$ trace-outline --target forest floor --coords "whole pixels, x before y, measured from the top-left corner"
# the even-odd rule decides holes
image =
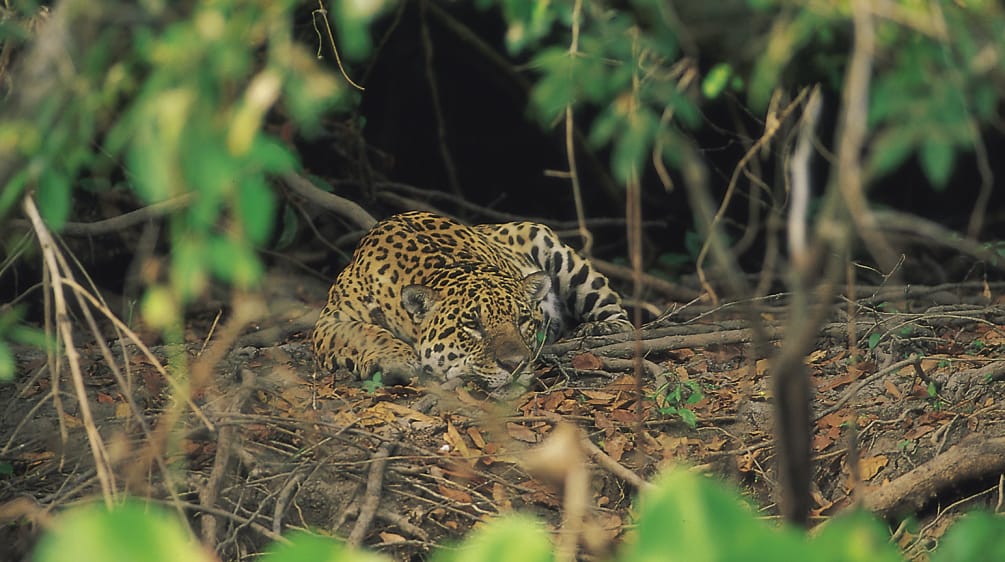
[[[327,288],[312,277],[275,271],[266,284],[265,306],[250,332],[227,323],[236,303],[205,303],[186,327],[184,353],[146,338],[151,356],[125,338],[108,341],[113,370],[94,336],[80,332],[76,338],[90,413],[82,411],[67,367],[53,376],[42,353],[19,350],[17,382],[0,396],[0,461],[12,469],[0,476],[0,514],[22,523],[2,527],[0,560],[24,557],[51,513],[101,491],[86,429],[99,430],[117,488],[184,510],[193,529],[227,559],[249,559],[274,537],[296,527],[336,535],[404,560],[422,558],[437,545],[452,542],[477,523],[502,512],[531,512],[558,529],[565,498],[546,478],[557,461],[537,448],[562,420],[577,426],[580,438],[558,452],[558,461],[587,457],[590,475],[586,552],[608,553],[631,524],[631,507],[640,482],[679,462],[725,479],[748,496],[765,519],[778,519],[769,361],[755,356],[750,330],[738,306],[687,305],[642,331],[639,345],[627,334],[559,342],[542,351],[533,388],[502,399],[487,397],[478,388],[396,387],[314,375],[308,335]],[[807,362],[814,390],[812,522],[821,522],[859,502],[887,518],[892,538],[911,559],[924,559],[949,524],[969,508],[1002,509],[1005,438],[1005,286],[978,282],[932,287],[857,288],[855,298],[839,302]],[[785,297],[759,299],[755,310],[772,340],[784,340]],[[192,378],[184,382],[160,370],[170,354],[174,364],[191,365]],[[646,352],[640,401],[631,358],[637,344]],[[174,400],[188,389],[192,400]]]

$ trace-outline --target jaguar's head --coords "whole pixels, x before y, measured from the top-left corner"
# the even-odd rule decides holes
[[[493,389],[501,386],[513,379],[515,374],[530,366],[535,348],[542,334],[542,313],[540,304],[551,289],[550,279],[542,272],[533,273],[521,279],[507,275],[494,268],[480,265],[464,265],[445,268],[421,285],[409,285],[403,288],[401,297],[403,307],[417,325],[418,337],[414,345],[424,370],[443,379],[462,377],[474,379]]]

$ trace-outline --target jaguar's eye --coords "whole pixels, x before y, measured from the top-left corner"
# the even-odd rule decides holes
[[[478,317],[474,317],[470,318],[467,318],[461,321],[461,326],[466,329],[471,331],[480,332],[483,330],[481,322]]]

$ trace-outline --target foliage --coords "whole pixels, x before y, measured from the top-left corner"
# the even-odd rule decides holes
[[[39,562],[62,562],[68,560],[110,562],[144,560],[149,562],[202,561],[208,562],[214,558],[196,543],[190,541],[182,523],[170,513],[157,506],[147,506],[137,501],[129,501],[110,510],[99,504],[91,504],[72,509],[61,515],[56,526],[40,540],[33,558]]]
[[[858,510],[827,521],[808,537],[795,529],[776,526],[756,516],[738,496],[720,483],[679,468],[664,475],[640,500],[636,529],[630,534],[615,559],[624,562],[674,561],[705,562],[740,560],[788,560],[893,562],[902,559],[877,518]],[[67,560],[207,560],[207,552],[188,539],[182,525],[166,510],[131,500],[111,510],[95,505],[72,508],[58,517],[52,530],[40,540],[35,559],[44,562]],[[438,562],[449,562],[459,560],[545,562],[555,559],[548,534],[541,524],[525,516],[511,515],[489,521],[476,529],[459,546],[440,549],[433,558]],[[940,548],[932,556],[932,561],[974,562],[1005,557],[1005,518],[980,513],[967,516],[950,528]],[[300,560],[376,562],[388,559],[375,553],[350,549],[330,538],[294,532],[288,544],[273,543],[262,559],[266,562],[282,562]]]
[[[678,415],[682,421],[692,428],[696,427],[697,418],[693,410],[688,407],[701,401],[704,397],[700,384],[696,381],[686,380],[687,381],[667,382],[657,390],[655,398],[661,414],[666,415]]]
[[[613,175],[622,182],[642,171],[649,156],[679,167],[680,148],[687,140],[680,127],[695,128],[700,124],[700,106],[729,90],[744,94],[752,114],[763,115],[776,88],[791,86],[797,70],[811,69],[815,79],[834,91],[841,88],[856,3],[837,1],[805,3],[788,0],[749,0],[749,10],[773,15],[774,23],[763,35],[745,37],[745,44],[765,46],[748,71],[743,60],[718,60],[704,75],[698,95],[686,70],[688,62],[680,51],[676,17],[664,3],[651,0],[631,0],[615,12],[584,1],[579,15],[571,3],[540,0],[480,0],[480,6],[498,5],[508,23],[507,44],[511,52],[531,51],[531,65],[539,74],[531,97],[535,115],[546,125],[558,120],[567,107],[592,107],[588,136],[595,147],[610,147]],[[867,111],[872,135],[868,147],[866,184],[899,168],[913,154],[917,154],[922,168],[934,189],[946,188],[958,152],[980,145],[980,126],[995,123],[1003,92],[997,54],[1005,50],[1005,14],[999,3],[985,0],[920,2],[899,0],[886,7],[881,15],[862,2],[874,25],[874,77]]]
[[[48,227],[58,231],[68,219],[77,189],[107,190],[114,184],[120,160],[124,165],[128,188],[146,205],[172,200],[181,208],[169,215],[170,262],[167,280],[153,280],[140,309],[151,326],[165,328],[179,322],[183,305],[205,291],[211,276],[244,289],[257,283],[263,269],[255,249],[269,240],[277,211],[277,199],[268,178],[297,169],[297,159],[286,145],[263,128],[267,113],[278,110],[307,134],[316,129],[322,111],[353,101],[339,77],[321,67],[308,50],[292,39],[292,19],[299,4],[292,0],[201,0],[187,5],[187,12],[167,11],[165,3],[138,3],[128,8],[129,26],[117,24],[114,3],[98,3],[90,9],[101,12],[98,37],[80,56],[73,91],[43,100],[37,112],[0,125],[0,142],[19,157],[21,164],[0,198],[0,214],[4,214],[31,188]],[[344,31],[347,51],[356,58],[369,50],[368,22],[383,9],[384,2],[337,2],[337,24]],[[0,39],[15,41],[31,35],[25,29],[9,23],[0,30]],[[0,355],[0,376],[7,364]]]

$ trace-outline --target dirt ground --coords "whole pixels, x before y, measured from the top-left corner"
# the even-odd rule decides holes
[[[631,523],[630,509],[639,484],[671,464],[684,463],[730,482],[755,502],[764,518],[778,518],[768,360],[754,356],[751,332],[738,305],[686,305],[643,330],[642,401],[636,390],[631,333],[558,343],[542,351],[533,387],[496,399],[473,387],[388,387],[314,373],[308,341],[310,326],[326,295],[322,281],[276,270],[266,285],[265,310],[250,326],[233,326],[235,302],[205,303],[186,330],[184,350],[145,338],[151,355],[109,328],[104,333],[114,371],[95,338],[81,329],[76,338],[89,409],[112,470],[107,476],[96,471],[87,426],[68,367],[53,375],[42,353],[19,349],[17,381],[0,394],[0,460],[13,469],[0,476],[0,513],[7,522],[0,532],[0,560],[24,558],[52,513],[100,494],[102,481],[185,513],[194,532],[215,546],[222,559],[249,560],[276,536],[298,527],[338,536],[405,560],[423,559],[434,546],[460,538],[475,524],[501,512],[531,512],[558,529],[565,497],[547,480],[566,458],[589,458],[588,559],[610,551]],[[1005,361],[998,360],[1005,345],[1005,286],[978,282],[934,287],[861,287],[838,303],[807,361],[814,389],[812,522],[820,522],[859,501],[887,518],[893,538],[911,559],[924,559],[949,524],[970,508],[1002,509],[1005,462]],[[758,300],[756,310],[772,340],[784,340],[785,297]],[[535,449],[562,420],[577,426],[579,436],[555,452]]]

